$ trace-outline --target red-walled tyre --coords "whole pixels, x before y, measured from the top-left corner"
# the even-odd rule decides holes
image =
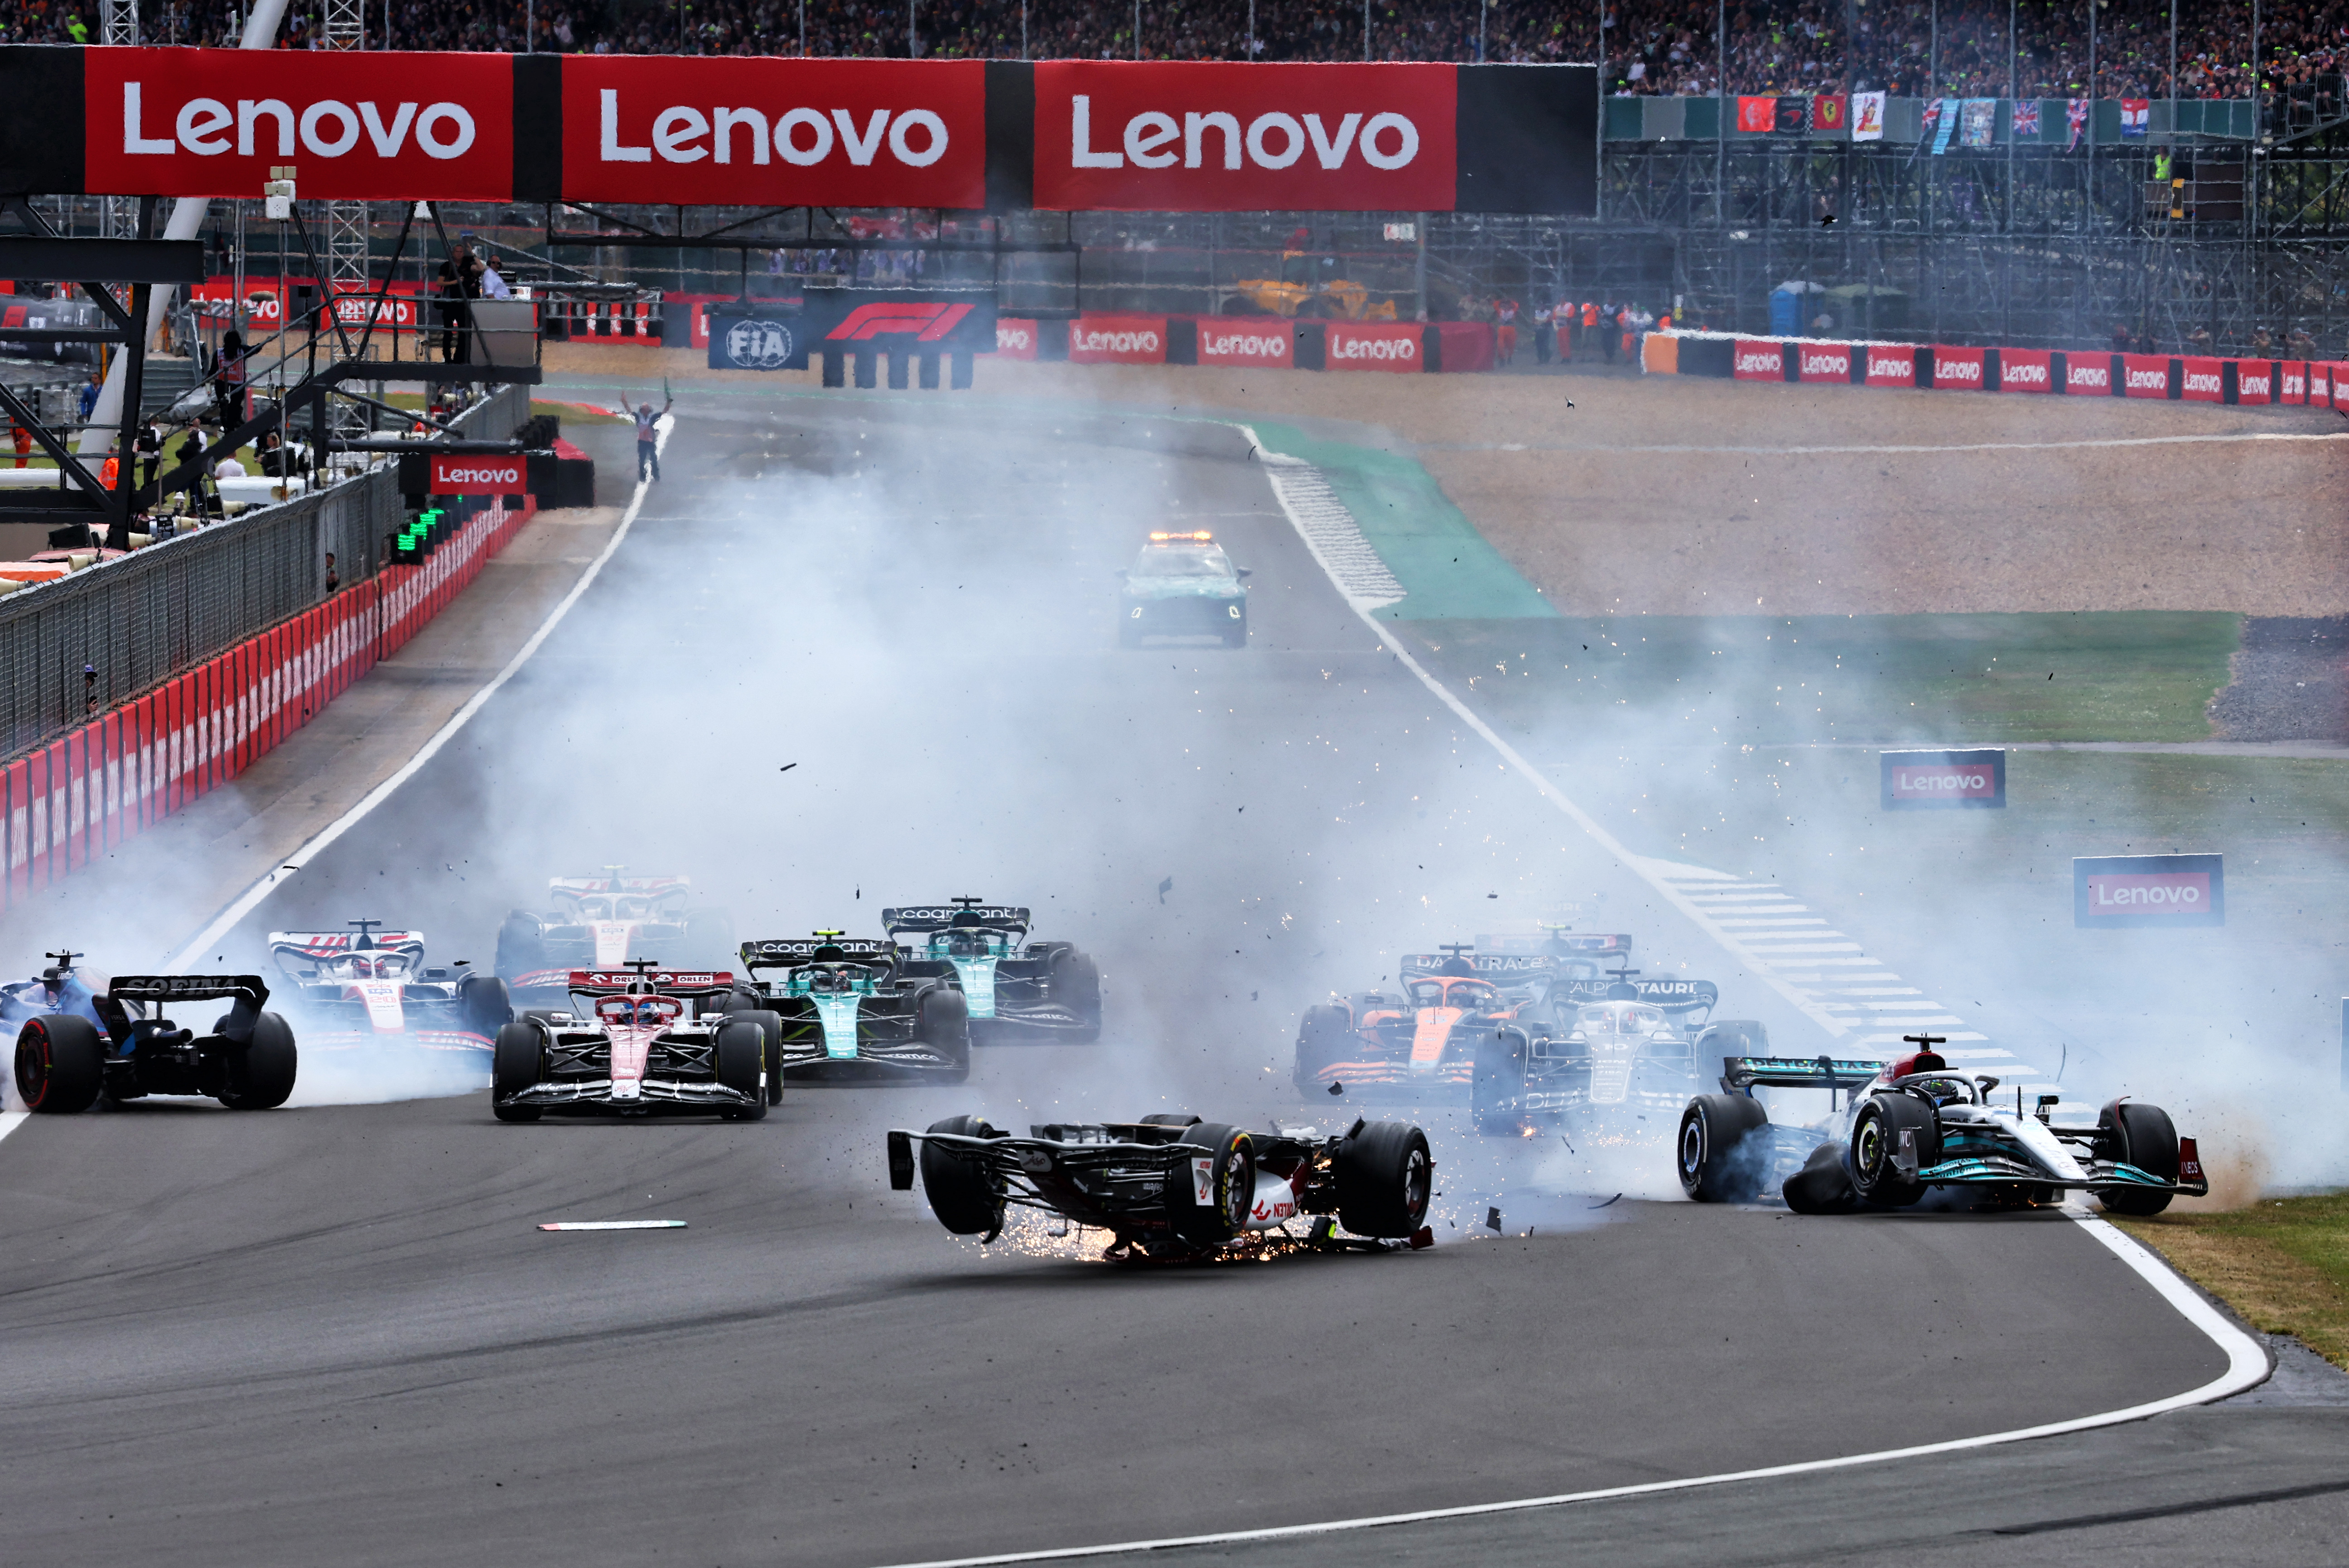
[[[104,1044],[96,1027],[86,1019],[67,1015],[46,1015],[26,1020],[18,1036],[15,1062],[17,1092],[29,1111],[44,1114],[74,1114],[87,1109],[98,1096],[103,1080]]]

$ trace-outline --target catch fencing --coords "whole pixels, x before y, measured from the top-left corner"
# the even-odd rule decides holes
[[[200,529],[0,599],[0,758],[39,751],[59,737],[327,600],[327,556],[345,595],[377,577],[386,566],[386,544],[404,515],[393,470],[387,464],[323,491]],[[455,421],[466,436],[503,438],[528,418],[528,388],[504,387]]]

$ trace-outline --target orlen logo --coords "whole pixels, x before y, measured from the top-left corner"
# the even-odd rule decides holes
[[[1798,371],[1805,376],[1848,376],[1850,365],[1848,353],[1839,350],[1814,350],[1806,348],[1801,350]]]
[[[1743,351],[1737,356],[1735,369],[1740,373],[1762,373],[1777,374],[1783,372],[1783,359],[1781,351],[1775,349]]]
[[[917,342],[935,342],[945,338],[973,308],[970,305],[931,301],[899,304],[865,304],[855,308],[826,335],[827,340],[864,341],[884,335],[915,334]]]
[[[1257,114],[1244,127],[1230,111],[1185,112],[1180,123],[1171,115],[1153,109],[1128,118],[1118,143],[1097,150],[1092,146],[1092,96],[1071,95],[1071,168],[1122,169],[1128,163],[1145,169],[1208,167],[1213,158],[1226,171],[1241,170],[1244,161],[1267,170],[1285,170],[1299,162],[1309,149],[1320,170],[1339,171],[1353,157],[1373,169],[1391,171],[1406,168],[1419,154],[1422,135],[1412,119],[1399,112],[1346,113],[1330,126],[1317,112],[1298,116],[1278,111]]]
[[[1071,348],[1086,352],[1100,353],[1153,353],[1161,350],[1162,339],[1158,332],[1151,330],[1107,330],[1079,327],[1071,329]]]
[[[233,110],[223,99],[196,96],[158,114],[156,130],[170,126],[170,136],[148,136],[141,81],[122,83],[122,152],[126,155],[170,155],[181,151],[209,158],[234,151],[241,156],[295,157],[297,142],[304,156],[337,159],[359,148],[363,133],[378,157],[398,158],[412,135],[416,147],[435,160],[455,160],[473,146],[477,134],[474,118],[464,107],[452,101],[382,103],[322,99],[297,109],[283,99],[238,99]]]
[[[2219,395],[2221,389],[2221,378],[2217,371],[2199,371],[2189,369],[2184,373],[2183,390],[2189,397],[2199,392]]]
[[[950,141],[945,119],[930,109],[873,109],[861,126],[848,109],[792,108],[770,121],[757,108],[712,106],[707,114],[696,107],[672,104],[651,118],[648,145],[629,145],[623,140],[619,90],[606,88],[600,91],[601,160],[615,163],[650,162],[656,154],[664,161],[684,165],[708,160],[721,165],[741,159],[756,165],[768,165],[771,156],[802,169],[821,164],[839,151],[857,168],[872,167],[885,148],[893,161],[911,168],[926,168],[944,158]]]
[[[2148,874],[2090,873],[2086,878],[2090,911],[2098,914],[2207,915],[2211,908],[2209,874],[2203,872],[2168,872]]]
[[[1329,358],[1340,360],[1381,360],[1401,362],[1416,358],[1419,344],[1410,337],[1350,337],[1340,338],[1329,350]]]
[[[1952,768],[1946,766],[1896,766],[1891,776],[1894,798],[1990,798],[1997,793],[1994,778],[1988,769]]]

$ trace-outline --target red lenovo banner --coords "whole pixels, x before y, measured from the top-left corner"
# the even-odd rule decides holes
[[[1914,387],[1916,383],[1915,348],[1902,346],[1869,345],[1866,350],[1865,384],[1871,387]]]
[[[528,493],[525,461],[522,455],[461,455],[434,454],[429,461],[429,493],[435,494],[523,494]]]
[[[1422,353],[1423,328],[1416,325],[1373,325],[1332,322],[1327,327],[1325,366],[1329,369],[1350,369],[1418,373],[1427,369]]]
[[[2069,355],[2066,359],[2064,390],[2067,395],[2111,396],[2113,389],[2112,355]]]
[[[2167,399],[2169,395],[2171,361],[2164,356],[2120,355],[2124,395],[2130,398]]]
[[[2283,362],[2281,368],[2281,380],[2277,401],[2288,405],[2305,404],[2308,400],[2309,366],[2303,362]]]
[[[512,193],[514,107],[512,62],[506,55],[454,53],[399,55],[398,69],[387,68],[386,55],[362,52],[94,47],[82,50],[84,188],[98,192],[259,198],[272,166],[295,164],[300,195],[359,199],[502,199]]]
[[[1081,316],[1070,324],[1068,358],[1071,363],[1164,364],[1166,352],[1166,319],[1162,317],[1122,316]]]
[[[986,205],[986,67],[984,62],[611,56],[564,56],[562,70],[563,189],[567,198],[639,202],[979,208]]]
[[[1936,389],[1984,389],[1985,375],[1984,350],[1978,348],[1961,348],[1936,345],[1932,349],[1932,387]]]
[[[1032,361],[1038,357],[1039,324],[1033,319],[999,317],[996,326],[996,345],[993,352],[1002,358]]]
[[[2237,362],[2237,403],[2245,405],[2266,404],[2273,400],[2273,375],[2274,362],[2262,360],[2242,360]]]
[[[2000,352],[1998,389],[2006,392],[2049,394],[2055,390],[2052,371],[2052,359],[2050,351],[2002,348]]]
[[[1797,354],[1797,378],[1804,382],[1849,383],[1852,350],[1849,345],[1797,343],[1791,346]]]
[[[1234,321],[1228,318],[1201,317],[1197,323],[1197,356],[1199,364],[1290,369],[1294,367],[1295,326],[1286,321],[1264,322]]]
[[[1457,183],[1457,67],[1440,64],[1262,64],[1212,62],[1054,61],[1034,66],[1034,207],[1048,210],[1242,211],[1286,210],[1425,211],[1453,209]]]
[[[2215,358],[2189,357],[2181,360],[2183,400],[2216,403],[2223,401],[2223,384],[2220,361]]]
[[[1733,374],[1735,379],[1783,381],[1784,378],[1783,345],[1776,341],[1739,338],[1734,342],[1733,353]]]

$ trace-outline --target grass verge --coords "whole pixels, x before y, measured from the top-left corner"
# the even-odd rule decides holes
[[[2226,1213],[2169,1213],[2148,1220],[2119,1220],[2120,1228],[2162,1254],[2179,1272],[2224,1302],[2254,1328],[2266,1333],[2289,1333],[2337,1366],[2349,1369],[2349,1191],[2281,1199],[2263,1199],[2246,1209]]]

